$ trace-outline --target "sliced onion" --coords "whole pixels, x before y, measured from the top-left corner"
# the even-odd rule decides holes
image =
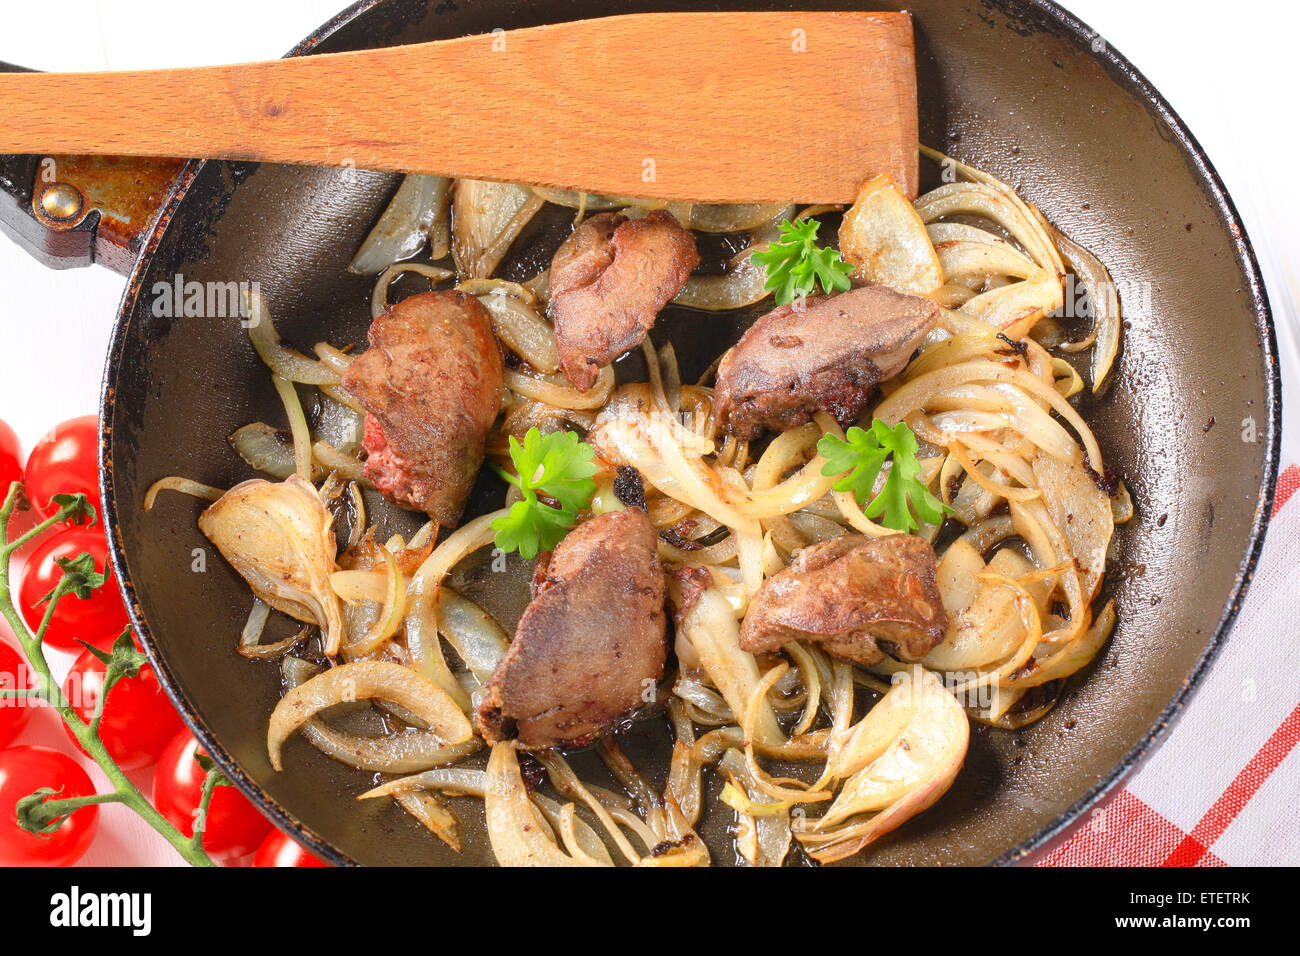
[[[1005,659],[1023,642],[1025,631],[1016,603],[1016,592],[1001,585],[994,579],[981,579],[985,571],[983,559],[967,544],[980,566],[962,587],[973,586],[975,593],[967,605],[950,612],[949,627],[944,639],[923,659],[927,667],[950,672],[978,670]],[[1032,565],[1012,549],[1003,549],[996,554],[986,570],[1001,577],[1021,578],[1032,570]],[[1027,586],[1040,608],[1045,603],[1053,581],[1046,579]],[[965,551],[957,550],[957,557],[970,560]],[[956,544],[948,550],[953,553]]]
[[[1033,459],[1033,470],[1055,524],[1066,537],[1077,565],[1083,570],[1096,576],[1098,583],[1105,570],[1107,550],[1114,532],[1114,515],[1109,497],[1084,470],[1082,463],[1066,464],[1049,455],[1038,454]]]
[[[491,276],[521,231],[544,204],[544,200],[527,186],[466,179],[457,179],[453,191],[453,255],[459,274],[464,278],[487,278]]]
[[[960,311],[973,316],[1001,331],[1013,340],[1023,338],[1046,313],[1060,309],[1063,302],[1062,284],[1056,277],[1040,269],[1035,275],[1024,281],[1001,286],[973,297],[962,305]]]
[[[404,623],[405,642],[414,668],[430,681],[441,688],[468,714],[472,709],[472,702],[469,694],[449,668],[439,640],[435,604],[440,589],[438,583],[429,579],[421,579],[413,582],[408,593],[408,609]]]
[[[324,651],[329,656],[337,653],[346,630],[336,597],[329,586],[329,575],[335,570],[336,540],[332,528],[333,519],[315,486],[294,475],[279,484],[253,478],[234,487],[198,517],[199,528],[247,583],[258,598],[296,619],[320,627],[324,635]]]
[[[321,717],[313,717],[301,726],[301,732],[314,747],[335,760],[358,769],[374,772],[404,774],[416,773],[452,764],[482,749],[482,742],[476,737],[457,745],[447,746],[432,732],[422,729],[407,729],[383,736],[360,735],[344,731],[326,724]],[[322,670],[319,666],[294,657],[285,657],[282,661],[282,671],[286,688],[300,685]],[[467,773],[481,773],[481,771],[463,771]]]
[[[1077,638],[1040,660],[1036,658],[1035,665],[1026,674],[1002,681],[1002,687],[1021,688],[1037,686],[1069,676],[1088,664],[1102,648],[1108,639],[1116,621],[1113,600],[1105,605],[1094,623]]]
[[[888,176],[877,176],[863,184],[852,207],[845,213],[839,232],[840,250],[845,260],[856,267],[852,278],[862,282],[886,286],[911,294],[928,295],[938,290],[944,281],[939,259],[927,234],[923,221],[901,190]]]
[[[797,830],[796,835],[810,854],[824,864],[850,856],[930,806],[948,790],[960,769],[969,743],[969,722],[964,710],[936,676],[916,667],[881,700],[856,727],[837,767],[837,773],[853,771],[824,817]],[[862,814],[873,814],[860,821]]]
[[[313,458],[322,466],[345,480],[367,487],[373,487],[372,483],[365,477],[363,462],[352,456],[343,453],[327,442],[317,440],[312,447]]]
[[[875,409],[874,415],[893,425],[917,409],[925,408],[928,402],[954,386],[975,381],[1010,382],[1034,397],[1041,398],[1075,429],[1094,468],[1100,468],[1101,454],[1091,431],[1075,409],[1050,386],[1030,374],[995,362],[976,360],[932,372],[909,381],[897,389]],[[1053,446],[1048,441],[1045,450],[1050,451]]]
[[[313,718],[301,726],[301,734],[319,751],[346,765],[370,772],[408,774],[453,764],[482,749],[483,743],[476,738],[454,745],[446,745],[433,733],[427,730],[407,729],[383,736],[359,735],[340,730],[327,724],[319,718]]]
[[[550,377],[531,375],[512,369],[505,369],[505,386],[519,395],[563,409],[586,410],[600,408],[605,405],[615,384],[615,375],[612,366],[605,366],[600,371],[591,388],[584,391],[573,388],[566,379],[559,376]]]
[[[288,347],[282,343],[264,299],[259,293],[249,292],[247,296],[249,337],[262,361],[278,376],[288,381],[314,385],[337,386],[341,381],[341,375],[331,368]]]
[[[231,446],[249,466],[255,470],[282,480],[295,473],[297,467],[292,436],[263,422],[255,422],[237,429],[228,439]],[[313,468],[311,479],[316,482],[324,477],[324,469]]]
[[[915,205],[927,223],[945,216],[960,214],[982,215],[996,222],[1016,239],[1045,270],[1060,278],[1064,278],[1064,264],[1048,232],[1049,227],[1039,213],[1007,185],[989,174],[955,160],[922,144],[921,153],[932,160],[953,168],[972,182],[948,183],[919,198]]]
[[[454,273],[441,267],[417,263],[398,263],[383,271],[376,281],[371,300],[371,313],[372,321],[384,313],[388,308],[388,290],[392,283],[402,274],[412,272],[425,276],[434,284],[453,277]]]
[[[754,656],[740,647],[738,625],[730,603],[716,588],[707,588],[682,619],[677,632],[678,645],[687,644],[687,654],[698,660],[710,681],[720,692],[734,714],[742,714],[760,680],[759,668]],[[778,744],[786,739],[768,703],[760,702],[754,739],[766,745]]]
[[[158,494],[165,490],[172,490],[205,500],[214,502],[220,499],[226,492],[222,489],[200,483],[187,478],[172,476],[159,479],[150,486],[145,495],[142,508],[146,512],[152,510]]]
[[[339,597],[350,603],[383,603],[387,593],[386,575],[375,571],[357,569],[338,571],[330,575],[331,588]]]
[[[349,272],[367,275],[377,274],[392,265],[416,255],[424,246],[431,233],[446,226],[451,180],[444,177],[411,174],[406,176],[387,207],[348,267]],[[432,256],[435,260],[446,254],[446,248]]]
[[[494,540],[495,532],[491,527],[492,521],[509,513],[507,509],[500,509],[467,522],[446,538],[424,561],[412,579],[409,588],[412,593],[427,589],[427,593],[434,593],[451,569],[470,553],[489,544]]]
[[[621,197],[536,186],[531,186],[532,191],[547,202],[573,209],[582,209],[586,211],[606,211],[636,204],[637,200]]]
[[[270,606],[259,599],[255,597],[252,609],[241,634],[240,646],[255,646],[260,642],[261,636],[269,616]]]
[[[409,668],[391,662],[366,660],[347,663],[334,667],[289,690],[273,711],[268,732],[268,752],[273,768],[282,770],[281,751],[284,741],[306,721],[322,710],[339,703],[368,698],[381,698],[396,703],[416,714],[445,745],[463,744],[473,737],[473,729],[462,711],[447,694]]]
[[[552,375],[560,370],[552,326],[536,311],[536,295],[524,286],[502,280],[474,279],[458,284],[457,289],[477,297],[491,313],[494,330],[503,343],[538,372]]]
[[[719,764],[719,770],[732,778],[723,788],[721,799],[735,810],[741,823],[741,830],[752,834],[752,839],[746,840],[738,837],[737,844],[746,860],[751,866],[768,867],[781,867],[792,840],[789,811],[792,804],[787,801],[754,800],[748,791],[755,788],[752,776],[744,760],[735,749],[726,752]]]
[[[1094,394],[1101,389],[1118,353],[1122,331],[1122,318],[1114,281],[1103,263],[1085,248],[1054,229],[1053,237],[1066,260],[1088,290],[1093,316],[1093,330],[1089,338],[1094,341],[1090,374]]]
[[[761,301],[772,294],[765,287],[767,280],[766,269],[753,260],[753,253],[766,249],[766,244],[749,248],[734,256],[722,275],[693,275],[688,278],[682,289],[672,301],[677,305],[707,311],[725,311],[743,308]]]
[[[689,229],[718,234],[743,232],[756,229],[778,217],[788,217],[793,214],[793,208],[785,204],[692,204],[686,212],[682,224]]]
[[[401,625],[406,607],[405,581],[392,553],[387,547],[379,547],[379,551],[385,563],[385,582],[382,593],[382,605],[379,615],[369,633],[347,644],[344,648],[344,653],[351,657],[363,656],[376,650],[392,637]]]
[[[1010,244],[990,234],[968,226],[960,226],[960,232],[951,228],[959,224],[938,223],[927,226],[927,232],[935,246],[945,283],[965,281],[982,284],[990,277],[997,276],[1027,279],[1041,272],[1041,268]]]
[[[463,662],[481,683],[485,684],[490,680],[509,648],[509,638],[505,631],[487,611],[450,588],[444,587],[439,591],[437,607],[438,630],[452,646]]]
[[[431,832],[458,854],[461,850],[461,843],[459,833],[459,822],[453,811],[432,793],[416,791],[396,794],[394,800]]]
[[[429,770],[421,773],[386,782],[360,795],[357,800],[372,799],[421,790],[436,790],[451,796],[465,796],[484,797],[487,787],[486,771],[466,768],[448,767]]]
[[[488,762],[485,795],[485,813],[488,835],[496,860],[501,866],[518,867],[556,866],[565,867],[582,865],[560,849],[530,800],[513,747],[510,743],[500,743],[493,746]]]

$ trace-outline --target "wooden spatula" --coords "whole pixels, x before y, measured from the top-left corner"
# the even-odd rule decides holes
[[[914,196],[917,177],[917,111],[912,23],[907,13],[743,12],[642,14],[578,21],[405,46],[210,68],[87,74],[0,74],[0,153],[84,153],[215,158],[394,170],[498,180],[624,196],[715,202],[851,202],[861,181],[885,172]]]

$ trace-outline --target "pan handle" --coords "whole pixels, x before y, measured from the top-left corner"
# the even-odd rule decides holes
[[[184,160],[74,156],[0,155],[0,230],[45,266],[57,269],[77,268],[97,262],[121,274],[129,273],[184,164]],[[0,72],[33,72],[24,68],[0,61]]]

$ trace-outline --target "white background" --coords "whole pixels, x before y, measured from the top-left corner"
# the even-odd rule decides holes
[[[1276,314],[1289,400],[1297,399],[1293,386],[1300,363],[1296,332],[1296,265],[1300,260],[1300,202],[1296,166],[1300,129],[1293,100],[1300,5],[1286,0],[1238,0],[1229,6],[1205,0],[1070,0],[1065,4],[1112,46],[1126,55],[1167,97],[1205,147],[1241,210],[1261,261]],[[339,11],[344,0],[223,0],[191,4],[167,0],[61,0],[56,14],[43,4],[5,3],[6,30],[0,37],[0,59],[45,70],[129,69],[211,64],[278,57]],[[59,272],[44,270],[7,241],[0,238],[0,323],[0,416],[15,428],[27,449],[56,421],[96,411],[104,356],[124,279],[101,268]],[[106,806],[101,812],[101,834],[83,862],[94,865],[166,863],[175,859],[169,848],[126,810]],[[42,711],[24,740],[69,749],[51,714]],[[1291,428],[1284,449],[1284,462],[1300,460],[1296,428]],[[148,773],[141,780],[148,794]]]

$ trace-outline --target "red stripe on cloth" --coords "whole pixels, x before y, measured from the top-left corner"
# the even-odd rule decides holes
[[[1295,710],[1188,835],[1126,789],[1119,791],[1104,807],[1094,810],[1087,823],[1036,865],[1043,866],[1091,866],[1114,865],[1143,866],[1228,866],[1209,849],[1300,738],[1300,706]],[[1273,509],[1274,516],[1300,488],[1300,465],[1291,465],[1280,474]]]
[[[1065,842],[1037,864],[1041,866],[1155,866],[1166,858],[1186,837],[1186,833],[1124,788],[1107,805],[1093,811],[1087,823]]]
[[[1279,476],[1273,509],[1274,516],[1281,508],[1300,487],[1300,465],[1290,465]]]
[[[1300,704],[1283,722],[1229,786],[1191,832],[1163,862],[1164,866],[1196,866],[1280,763],[1300,741]]]

